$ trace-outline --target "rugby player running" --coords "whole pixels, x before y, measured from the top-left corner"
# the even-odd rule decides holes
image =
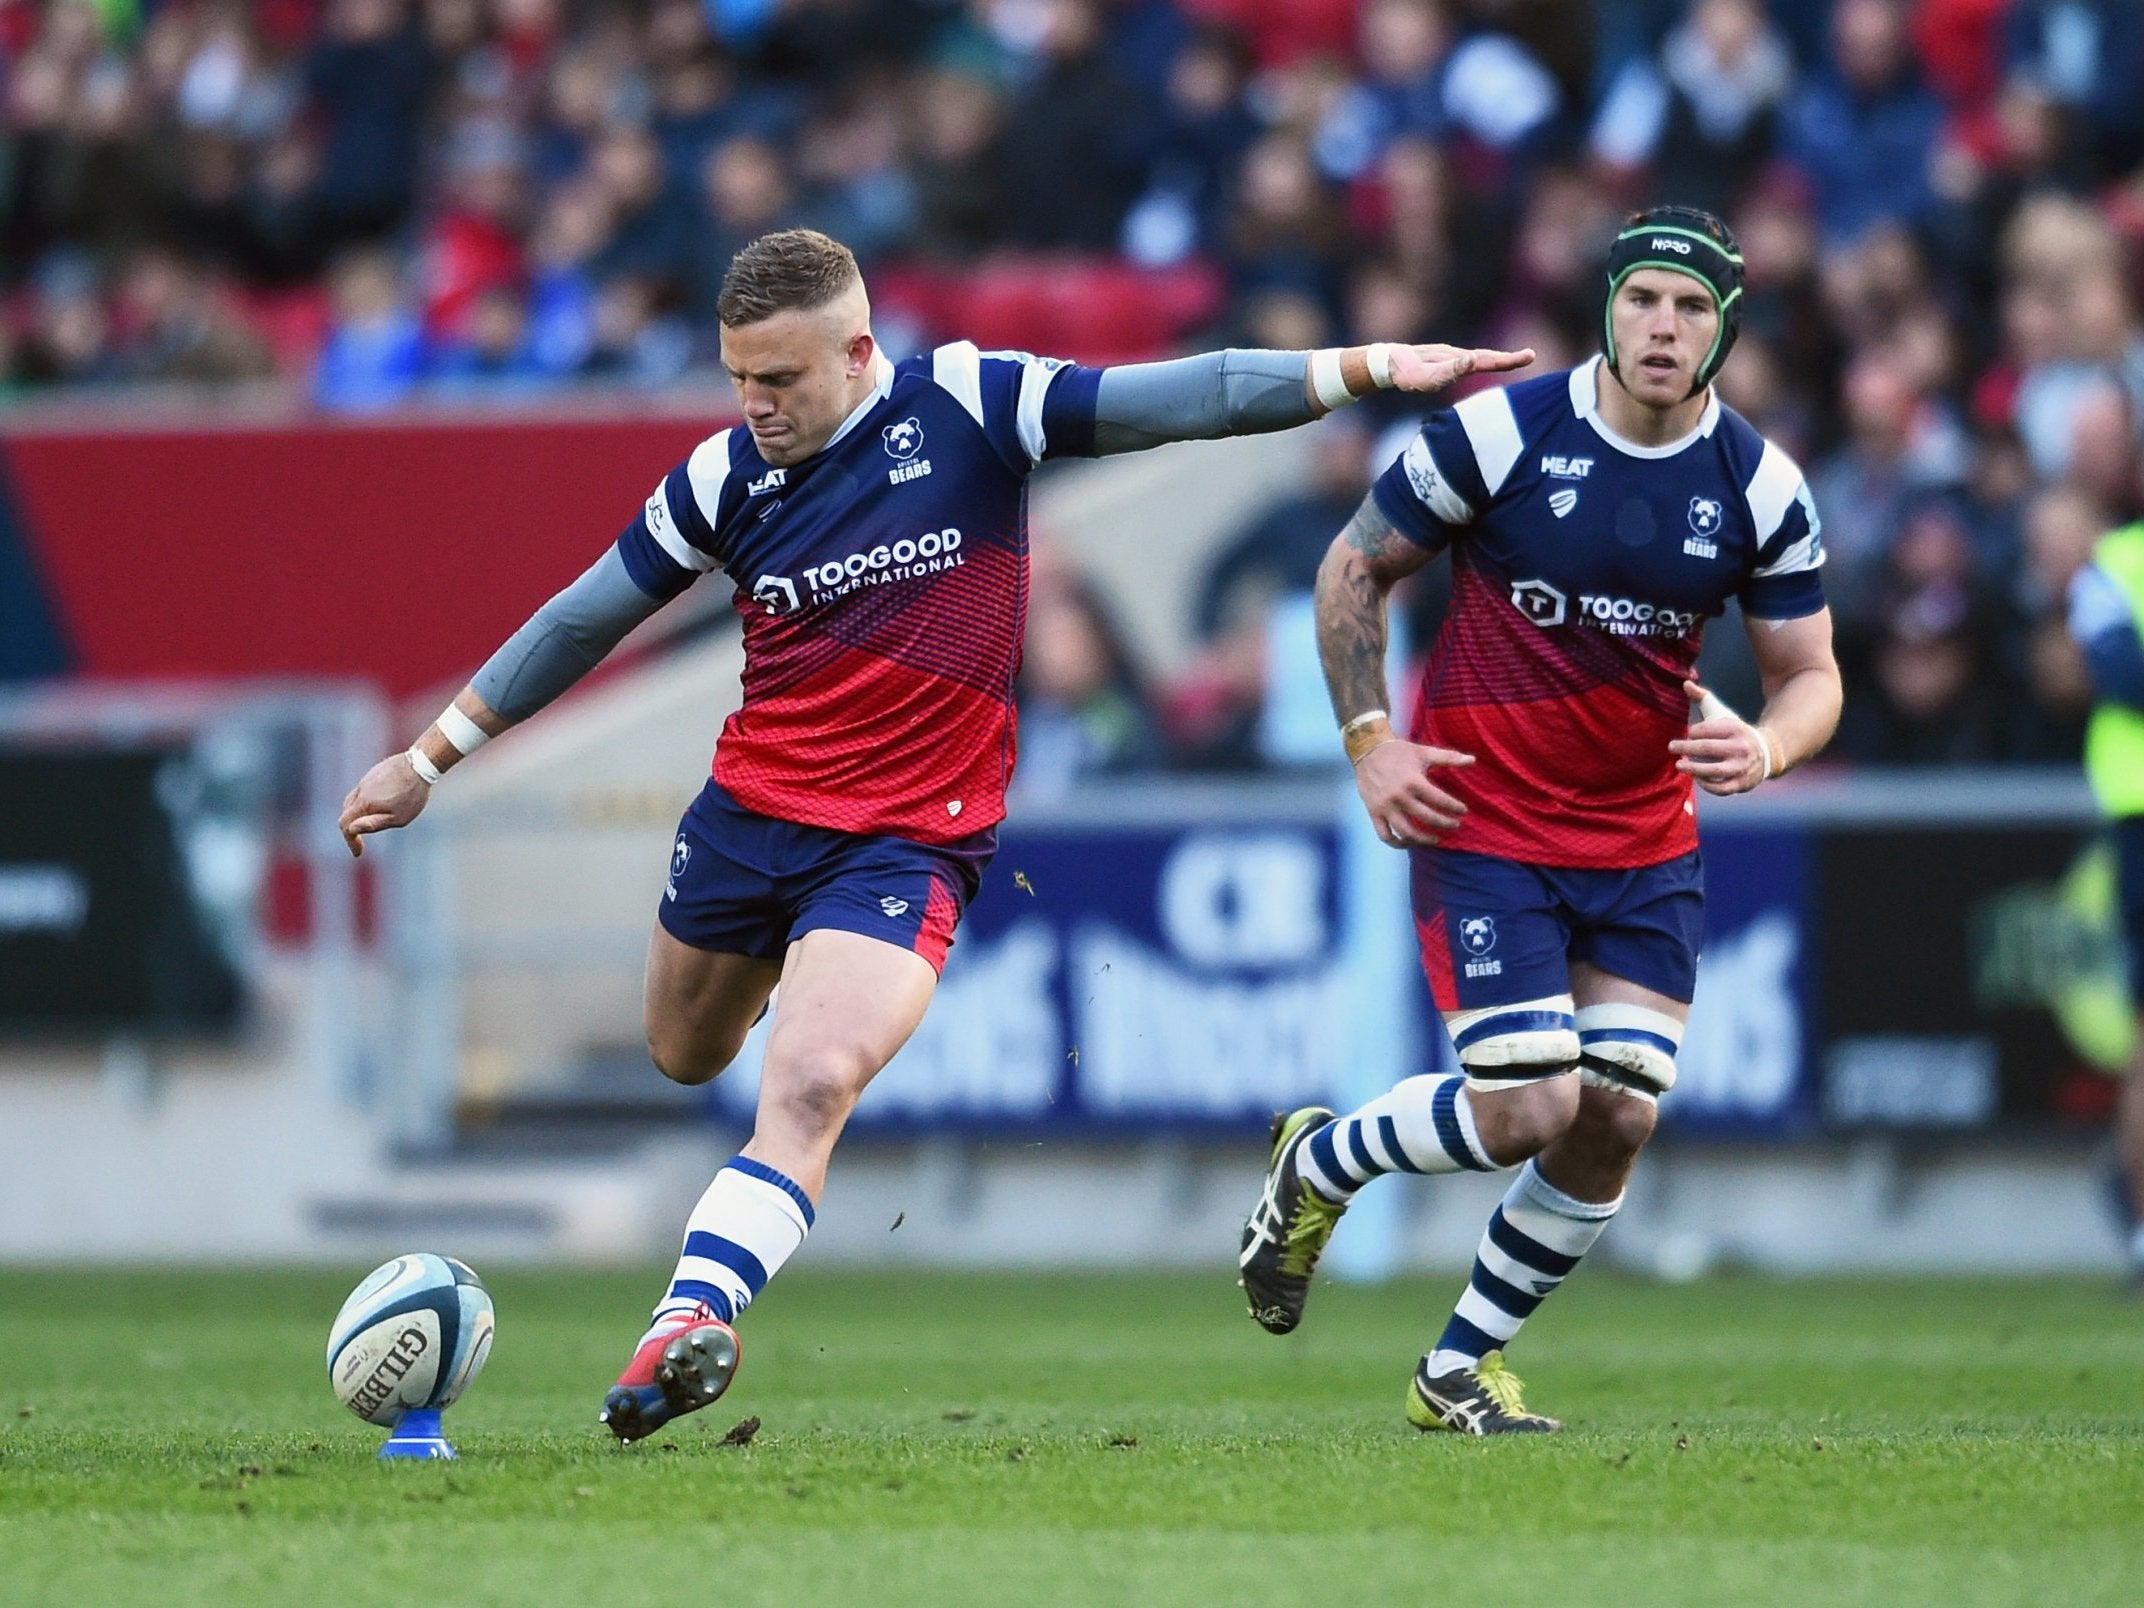
[[[376,764],[346,799],[340,823],[355,854],[364,835],[414,821],[443,773],[478,745],[537,712],[595,666],[629,631],[706,572],[725,571],[744,622],[743,700],[717,741],[710,779],[681,822],[647,958],[644,1015],[651,1058],[675,1082],[700,1085],[728,1065],[779,983],[752,1139],[717,1175],[691,1214],[677,1271],[600,1415],[619,1440],[635,1440],[722,1394],[740,1358],[733,1323],[808,1234],[834,1145],[859,1095],[921,1021],[960,916],[992,853],[1014,759],[1014,687],[1028,595],[1027,480],[1038,462],[1298,426],[1378,388],[1432,392],[1467,374],[1521,368],[1533,354],[1385,344],[1308,352],[1232,351],[1102,370],[959,342],[895,365],[875,345],[865,287],[850,251],[817,231],[784,230],[755,239],[732,259],[718,301],[721,359],[739,393],[745,427],[715,434],[665,477],[612,548],[512,636],[409,749]]]
[[[1526,1408],[1502,1351],[1613,1218],[1675,1070],[1704,927],[1693,784],[1719,796],[1745,793],[1819,752],[1836,726],[1842,698],[1822,589],[1819,521],[1798,467],[1716,397],[1711,385],[1735,337],[1743,265],[1727,227],[1707,213],[1667,206],[1632,217],[1610,250],[1601,358],[1467,398],[1428,422],[1329,549],[1315,587],[1323,670],[1363,804],[1384,841],[1408,852],[1422,963],[1463,1073],[1410,1078],[1347,1117],[1313,1106],[1277,1119],[1265,1192],[1245,1227],[1240,1264],[1253,1318],[1276,1334],[1300,1322],[1315,1262],[1356,1190],[1387,1172],[1521,1171],[1491,1219],[1457,1310],[1413,1375],[1405,1412],[1415,1426],[1480,1435],[1560,1428]],[[1390,726],[1384,674],[1388,590],[1443,551],[1453,566],[1452,604],[1425,670],[1408,738]],[[1739,599],[1766,696],[1754,723],[1739,718],[1693,680],[1703,626]]]

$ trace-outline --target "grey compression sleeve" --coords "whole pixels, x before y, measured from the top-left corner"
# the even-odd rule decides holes
[[[571,584],[547,601],[475,674],[471,685],[493,711],[509,722],[520,722],[554,700],[600,662],[631,630],[661,608],[663,600],[651,598],[633,582],[615,546]]]
[[[1129,452],[1169,442],[1268,432],[1306,424],[1316,416],[1307,394],[1308,353],[1300,351],[1231,349],[1163,362],[1109,367],[1102,371],[1097,392],[1095,447],[1097,456]]]

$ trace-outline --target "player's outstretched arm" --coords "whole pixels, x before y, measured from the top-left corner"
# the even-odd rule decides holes
[[[1815,756],[1826,745],[1837,726],[1843,703],[1841,681],[1832,650],[1832,623],[1828,608],[1801,618],[1777,621],[1745,616],[1745,623],[1765,691],[1765,707],[1755,723],[1744,720],[1693,680],[1684,687],[1702,717],[1683,737],[1669,743],[1679,771],[1692,776],[1705,791],[1722,797],[1747,792]]]
[[[1435,767],[1473,764],[1472,755],[1405,742],[1390,726],[1385,670],[1388,592],[1398,580],[1426,564],[1434,552],[1401,534],[1371,496],[1366,499],[1322,560],[1315,587],[1315,612],[1321,664],[1360,795],[1381,839],[1396,847],[1426,846],[1460,823],[1465,806],[1429,779]]]
[[[1162,362],[1111,367],[1101,372],[1095,399],[1094,453],[1109,456],[1171,442],[1263,433],[1299,426],[1382,388],[1424,393],[1440,390],[1470,374],[1513,371],[1533,361],[1534,352],[1377,343],[1367,346],[1322,349],[1314,352],[1231,349]]]
[[[345,798],[339,825],[353,856],[361,856],[365,835],[409,824],[423,811],[433,784],[467,754],[550,703],[596,666],[626,635],[668,601],[645,593],[632,579],[616,546],[580,577],[548,601],[485,664],[442,714],[408,749],[378,762]]]

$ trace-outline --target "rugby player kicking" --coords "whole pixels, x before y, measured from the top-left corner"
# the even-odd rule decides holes
[[[1354,1193],[1379,1174],[1520,1169],[1482,1238],[1467,1291],[1411,1381],[1405,1412],[1416,1427],[1480,1435],[1561,1427],[1526,1409],[1502,1351],[1604,1231],[1674,1077],[1704,926],[1693,785],[1720,796],[1745,793],[1819,752],[1836,726],[1842,697],[1822,588],[1819,520],[1797,465],[1718,399],[1712,386],[1736,333],[1743,264],[1725,224],[1703,212],[1669,206],[1637,215],[1614,241],[1608,264],[1603,355],[1577,368],[1474,395],[1430,420],[1329,549],[1315,587],[1322,664],[1362,800],[1383,840],[1409,852],[1416,927],[1427,977],[1464,1074],[1412,1077],[1350,1115],[1309,1107],[1277,1120],[1265,1193],[1244,1229],[1240,1262],[1252,1316],[1275,1334],[1299,1324],[1317,1258]],[[1453,565],[1452,606],[1427,663],[1407,738],[1390,725],[1384,677],[1386,593],[1442,551]],[[1703,626],[1739,599],[1766,696],[1754,724],[1735,716],[1693,680]]]
[[[354,853],[365,834],[410,823],[453,763],[561,695],[640,622],[706,572],[725,571],[744,621],[743,699],[717,742],[711,777],[680,823],[646,963],[645,1028],[655,1065],[680,1084],[704,1084],[730,1063],[779,982],[752,1139],[717,1175],[691,1214],[675,1275],[600,1415],[620,1440],[635,1440],[722,1394],[739,1362],[735,1320],[807,1236],[834,1145],[860,1093],[919,1024],[962,913],[992,853],[1014,759],[1014,689],[1028,593],[1027,481],[1038,462],[1298,426],[1379,387],[1429,393],[1469,373],[1518,369],[1532,353],[1384,345],[1309,352],[1233,351],[1101,370],[958,342],[896,365],[874,343],[866,290],[850,251],[814,230],[785,230],[754,240],[732,259],[718,302],[722,361],[739,391],[745,426],[716,433],[664,478],[612,549],[522,626],[409,750],[380,761],[347,797],[340,822]]]

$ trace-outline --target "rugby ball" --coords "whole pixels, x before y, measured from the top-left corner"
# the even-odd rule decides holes
[[[485,1364],[494,1336],[493,1300],[475,1272],[459,1260],[428,1252],[396,1257],[367,1276],[344,1302],[331,1327],[326,1356],[330,1384],[342,1404],[365,1421],[392,1428],[408,1410],[446,1408],[467,1389]]]

